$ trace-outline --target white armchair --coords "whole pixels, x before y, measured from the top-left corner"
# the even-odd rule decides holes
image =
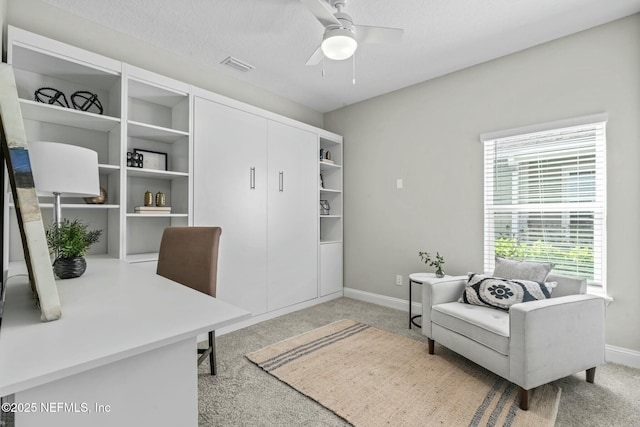
[[[428,280],[423,283],[423,304],[422,333],[428,337],[430,355],[435,353],[435,341],[517,385],[521,409],[528,410],[529,390],[552,381],[585,370],[587,382],[594,383],[596,366],[605,363],[605,299],[586,294],[586,280],[551,274],[546,280],[559,283],[549,299],[515,304],[508,311],[458,302],[467,282],[467,276],[449,277]]]

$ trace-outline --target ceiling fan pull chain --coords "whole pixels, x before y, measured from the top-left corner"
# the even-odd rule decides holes
[[[356,83],[356,64],[355,66],[356,61],[355,59],[356,55],[354,54],[352,57],[352,84],[355,85]]]
[[[322,59],[322,77],[325,77],[325,69],[324,64],[325,66],[324,56]]]

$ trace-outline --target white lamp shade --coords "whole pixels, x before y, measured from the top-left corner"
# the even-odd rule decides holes
[[[343,28],[337,28],[335,29],[331,29],[326,31],[321,47],[322,53],[328,58],[334,60],[343,60],[352,56],[355,52],[358,45],[352,32]]]
[[[84,197],[100,195],[98,161],[97,152],[86,148],[60,143],[38,141],[28,143],[28,149],[36,191],[39,196],[51,196],[59,192],[61,196],[74,197]]]

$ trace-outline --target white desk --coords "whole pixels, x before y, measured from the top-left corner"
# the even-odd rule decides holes
[[[89,259],[86,273],[81,278],[56,281],[63,312],[62,319],[44,323],[40,321],[40,314],[33,301],[27,277],[14,277],[8,281],[4,318],[0,330],[0,396],[12,395],[16,404],[36,404],[34,413],[15,413],[16,426],[134,426],[143,425],[166,426],[173,425],[196,426],[198,419],[196,345],[197,335],[226,326],[249,317],[249,312],[208,296],[149,272],[135,265],[112,259]]]

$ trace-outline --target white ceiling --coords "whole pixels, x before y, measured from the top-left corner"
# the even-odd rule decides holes
[[[640,0],[350,0],[344,10],[351,15],[355,24],[405,28],[404,38],[400,45],[361,45],[355,55],[356,85],[352,84],[352,61],[324,61],[325,77],[321,76],[322,65],[311,67],[303,65],[322,40],[323,28],[299,0],[43,0],[52,5],[180,55],[188,56],[212,68],[322,112],[329,111],[542,43],[635,13],[640,11]],[[257,67],[248,73],[241,73],[218,63],[230,55]]]

